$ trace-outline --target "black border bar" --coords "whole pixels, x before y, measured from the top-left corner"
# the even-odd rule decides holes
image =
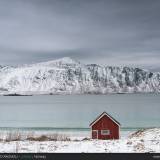
[[[15,160],[160,160],[160,153],[0,153],[0,160],[2,159]]]

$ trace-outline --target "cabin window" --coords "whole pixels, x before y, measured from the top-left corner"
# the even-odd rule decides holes
[[[110,135],[110,130],[101,130],[101,135]]]

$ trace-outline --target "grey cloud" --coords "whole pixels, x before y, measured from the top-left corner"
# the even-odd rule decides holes
[[[12,1],[6,0],[0,0],[0,64],[17,64],[35,62],[50,60],[66,56],[77,59],[85,63],[96,63],[114,65],[131,65],[145,67],[152,69],[160,68],[160,64],[159,62],[160,56],[159,52],[160,48],[160,29],[159,31],[160,24],[159,20],[160,8],[160,0],[133,0],[85,0],[26,0],[16,0]]]

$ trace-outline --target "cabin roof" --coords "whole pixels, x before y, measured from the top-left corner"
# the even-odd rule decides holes
[[[118,121],[113,118],[112,116],[105,112],[104,112],[96,118],[90,125],[91,126],[92,126],[98,121],[105,115],[108,117],[119,126],[121,125]]]

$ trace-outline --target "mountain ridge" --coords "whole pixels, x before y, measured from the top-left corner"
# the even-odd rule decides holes
[[[96,94],[119,93],[141,93],[160,92],[160,73],[156,73],[145,70],[140,68],[126,67],[109,66],[94,64],[83,64],[78,61],[72,59],[68,57],[46,62],[42,62],[38,63],[15,67],[5,66],[0,66],[0,93],[1,95],[14,93],[19,94]]]

